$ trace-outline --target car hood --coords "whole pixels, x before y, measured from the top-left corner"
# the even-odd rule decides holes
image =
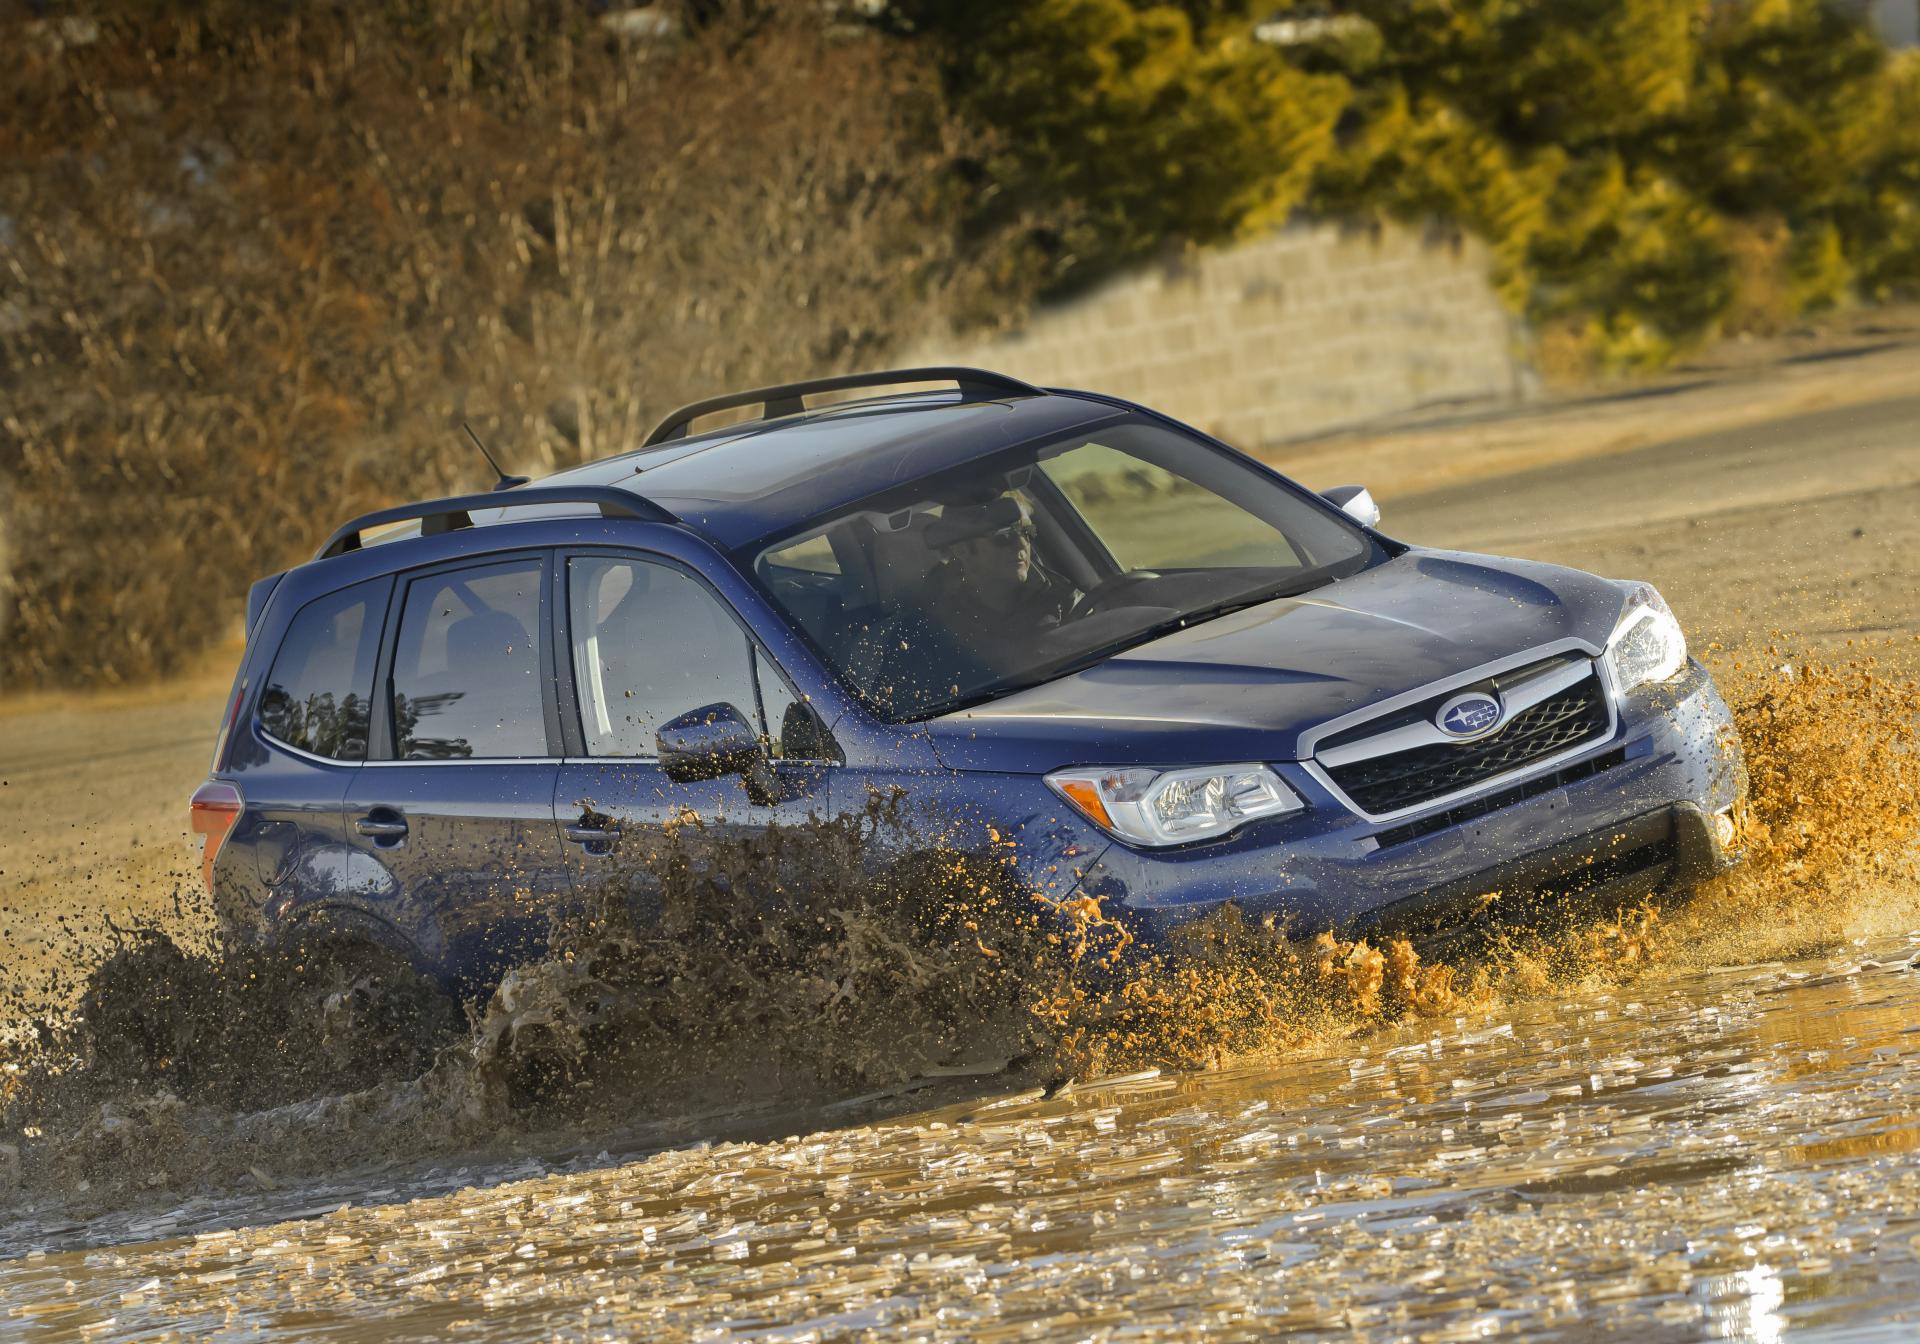
[[[1624,605],[1622,585],[1577,571],[1539,563],[1414,549],[1382,565],[1300,596],[1269,602],[1150,641],[1067,677],[931,721],[926,725],[941,761],[955,769],[1036,773],[1076,764],[1144,765],[1302,759],[1301,734],[1331,719],[1537,646],[1574,639],[1598,654]]]

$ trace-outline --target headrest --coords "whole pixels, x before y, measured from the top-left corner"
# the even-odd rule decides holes
[[[594,576],[593,595],[593,611],[596,624],[603,624],[634,591],[644,592],[646,587],[646,575],[638,572],[641,567],[631,564],[616,563],[602,565]]]

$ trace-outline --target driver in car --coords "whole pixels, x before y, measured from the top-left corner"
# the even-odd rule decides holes
[[[1035,531],[1029,504],[1017,495],[1002,494],[980,503],[948,505],[928,532],[928,543],[944,557],[927,576],[928,609],[988,665],[1012,665],[1032,656],[1032,640],[1061,624],[1078,596],[1071,584],[1046,570],[1034,554]]]

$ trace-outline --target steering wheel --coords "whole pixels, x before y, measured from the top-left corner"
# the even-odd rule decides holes
[[[1127,605],[1123,603],[1115,603],[1114,599],[1161,577],[1156,571],[1137,570],[1118,573],[1098,582],[1078,599],[1068,614],[1068,621],[1081,619],[1114,605]]]

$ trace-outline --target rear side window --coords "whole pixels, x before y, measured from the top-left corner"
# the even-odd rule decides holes
[[[398,631],[392,674],[395,755],[402,759],[446,759],[540,757],[549,755],[542,694],[541,603],[542,565],[538,558],[426,576],[409,584]]]
[[[384,578],[342,590],[311,601],[297,612],[274,658],[259,704],[259,721],[268,735],[284,744],[320,756],[343,761],[361,761],[366,757],[374,665],[390,582]]]

